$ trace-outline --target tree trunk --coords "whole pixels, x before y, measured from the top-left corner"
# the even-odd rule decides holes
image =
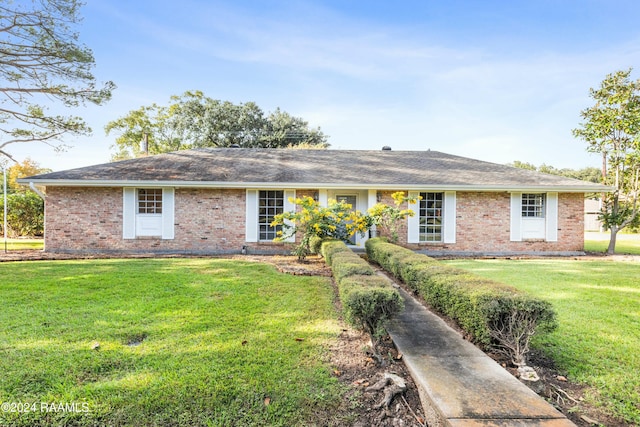
[[[610,236],[610,241],[608,246],[607,253],[609,255],[613,255],[615,252],[615,248],[616,244],[617,234],[619,230],[618,227],[614,226],[610,228],[611,235]]]

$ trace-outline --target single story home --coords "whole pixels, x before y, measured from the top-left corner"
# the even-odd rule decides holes
[[[275,214],[295,209],[289,198],[311,196],[325,206],[330,199],[344,200],[363,212],[378,202],[392,203],[391,194],[400,190],[422,199],[408,206],[417,214],[402,224],[399,243],[415,250],[433,254],[577,254],[583,252],[584,194],[610,190],[605,186],[432,151],[395,151],[386,146],[381,150],[334,150],[213,148],[187,150],[21,178],[20,183],[45,190],[45,252],[105,253],[180,253],[184,254],[281,253],[289,250],[288,244],[273,242],[277,230],[270,225]],[[352,245],[362,247],[368,236],[356,236]]]

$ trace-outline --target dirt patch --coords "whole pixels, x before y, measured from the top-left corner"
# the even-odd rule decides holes
[[[383,365],[377,364],[368,350],[370,348],[368,340],[364,335],[351,329],[344,328],[331,350],[330,362],[334,368],[334,374],[348,389],[341,409],[345,417],[351,419],[350,426],[426,426],[425,416],[417,388],[401,359],[402,357],[388,337],[383,340],[381,347],[385,360]],[[368,387],[372,386],[384,377],[385,373],[396,374],[406,381],[407,389],[404,393],[395,397],[387,409],[379,406],[384,399],[384,391],[367,391]]]
[[[544,389],[539,394],[559,410],[568,418],[579,426],[584,427],[597,425],[611,427],[629,427],[633,425],[627,423],[608,414],[601,409],[589,404],[585,400],[587,395],[598,393],[595,389],[571,381],[566,374],[558,370],[553,361],[538,351],[532,351],[529,355],[529,365],[535,369],[544,385]],[[494,357],[498,361],[517,377],[517,369],[507,366],[504,360]]]
[[[293,256],[263,256],[244,255],[231,257],[240,260],[249,260],[273,264],[279,272],[295,275],[314,276],[320,276],[331,277],[332,273],[330,269],[322,258],[315,256],[308,257],[301,261]]]

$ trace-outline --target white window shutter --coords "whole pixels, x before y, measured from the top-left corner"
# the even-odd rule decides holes
[[[456,191],[448,191],[444,193],[444,198],[443,239],[444,243],[456,243]]]
[[[136,211],[136,188],[123,188],[123,239],[135,239],[136,235],[136,231],[135,227],[136,223],[136,219],[135,215]]]
[[[162,188],[162,239],[174,239],[175,208],[174,188]]]
[[[327,189],[320,189],[318,193],[318,201],[319,205],[323,207],[327,207],[328,205],[328,193]]]
[[[510,212],[510,241],[522,241],[522,193],[518,192],[513,192],[515,193],[511,193]]]
[[[416,198],[416,203],[408,203],[408,208],[414,212],[414,216],[409,216],[407,222],[408,228],[407,243],[419,243],[419,226],[420,222],[419,217],[419,202],[417,199],[420,193],[416,191],[408,191],[408,197],[412,198]]]
[[[245,238],[246,242],[258,242],[258,190],[246,190],[246,208],[245,231],[246,235]]]
[[[283,208],[284,212],[295,212],[296,208],[296,204],[289,201],[290,198],[295,201],[296,194],[295,190],[285,190],[283,194],[284,194],[284,204]],[[295,242],[295,234],[294,234],[285,240],[287,242]],[[289,221],[285,221],[288,226],[293,226],[296,225]]]
[[[553,242],[558,241],[558,193],[547,193],[546,198],[546,241]]]
[[[377,190],[371,189],[368,190],[367,203],[367,209],[371,208],[378,203],[377,200]]]

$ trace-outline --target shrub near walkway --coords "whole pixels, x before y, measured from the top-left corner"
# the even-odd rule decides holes
[[[446,261],[446,264],[471,271],[475,274],[509,283],[518,288],[552,302],[558,314],[559,327],[556,331],[534,340],[533,345],[551,357],[571,380],[590,386],[591,390],[586,397],[588,403],[598,405],[609,413],[625,420],[630,425],[640,426],[640,279],[640,263],[599,260],[549,259],[532,259],[528,260],[464,260]]]
[[[374,354],[380,361],[380,356],[377,349],[378,342],[386,332],[384,328],[387,321],[401,311],[404,306],[402,298],[397,290],[393,288],[386,278],[376,275],[372,267],[358,255],[349,249],[343,241],[325,241],[321,247],[321,251],[327,263],[331,268],[335,279],[338,284],[340,298],[346,320],[353,326],[362,330],[370,336]]]
[[[531,336],[537,332],[555,328],[555,314],[549,302],[537,299],[504,284],[478,277],[466,271],[446,266],[431,258],[393,244],[388,243],[382,239],[376,238],[366,241],[366,249],[370,260],[377,263],[423,298],[434,309],[453,319],[476,342],[486,346],[490,345],[507,355],[517,367],[526,365],[526,355],[528,351]]]
[[[21,405],[0,410],[0,425],[23,426],[77,425],[198,426],[293,425],[343,423],[332,410],[341,401],[341,389],[326,360],[328,343],[340,333],[333,302],[333,289],[328,278],[294,276],[277,273],[272,266],[235,260],[179,259],[146,259],[0,263],[2,309],[0,313],[0,402]],[[51,410],[39,405],[77,404],[78,412]]]

